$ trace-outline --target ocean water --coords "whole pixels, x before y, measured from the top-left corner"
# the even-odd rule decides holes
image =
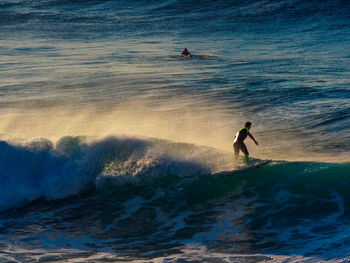
[[[338,0],[277,0],[227,1],[161,0],[157,1],[91,0],[0,0],[0,262],[211,262],[215,263],[234,262],[350,262],[350,2]],[[253,161],[273,159],[270,165],[228,177],[216,176],[217,172],[236,169],[240,164],[233,160],[232,145],[234,136],[247,120],[252,122],[252,133],[259,142],[258,147],[248,138],[246,142]],[[188,58],[179,56],[185,47],[195,56]]]

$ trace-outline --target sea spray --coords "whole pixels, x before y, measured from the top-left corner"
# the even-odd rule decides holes
[[[82,137],[68,137],[61,138],[55,145],[48,140],[36,140],[24,145],[16,145],[2,141],[0,146],[2,157],[0,163],[2,195],[0,206],[2,210],[40,198],[51,199],[57,199],[80,193],[96,184],[101,184],[101,180],[107,177],[136,177],[155,176],[160,177],[166,174],[184,177],[196,174],[209,174],[211,169],[215,169],[215,161],[207,162],[212,154],[208,148],[196,148],[190,145],[180,144],[158,140],[117,137],[108,137],[104,139],[88,142]],[[192,152],[187,150],[192,148]]]

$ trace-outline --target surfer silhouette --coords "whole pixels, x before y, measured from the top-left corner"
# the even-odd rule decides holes
[[[181,56],[188,58],[190,58],[192,55],[191,54],[187,49],[186,47],[181,54]]]
[[[238,159],[240,150],[244,153],[245,157],[244,160],[247,165],[249,161],[249,153],[247,148],[245,144],[244,145],[244,141],[248,135],[253,141],[254,141],[256,145],[260,145],[259,144],[255,139],[251,133],[250,130],[252,124],[250,123],[252,122],[246,122],[244,127],[236,134],[234,141],[233,147],[234,149],[235,159]]]

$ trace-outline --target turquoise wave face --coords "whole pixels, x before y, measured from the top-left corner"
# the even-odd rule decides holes
[[[6,209],[21,204],[25,201],[30,201],[42,198],[55,200],[83,193],[88,190],[97,195],[109,195],[124,200],[140,196],[154,197],[161,191],[175,196],[171,198],[166,197],[164,201],[175,202],[182,200],[186,205],[199,204],[213,202],[233,196],[237,199],[252,197],[259,201],[281,202],[282,207],[286,201],[297,208],[306,204],[316,207],[324,207],[323,202],[327,200],[332,204],[332,196],[336,193],[341,195],[344,200],[348,198],[347,189],[349,180],[347,176],[350,167],[348,163],[338,164],[310,162],[292,162],[274,161],[263,168],[239,173],[229,177],[215,175],[215,171],[225,169],[234,170],[236,165],[231,159],[231,154],[220,152],[212,148],[198,146],[155,139],[141,139],[110,137],[105,139],[88,142],[86,138],[80,137],[63,137],[55,146],[50,141],[44,140],[35,141],[23,146],[9,144],[1,141],[1,148],[2,158],[0,163],[3,201],[2,206]]]
[[[200,244],[207,247],[211,253],[241,253],[270,255],[269,258],[276,258],[280,255],[307,257],[315,254],[321,259],[334,258],[340,250],[346,254],[347,238],[343,233],[350,229],[348,204],[350,200],[348,192],[350,163],[342,164],[274,161],[270,165],[229,177],[215,176],[217,160],[225,158],[225,154],[217,152],[213,149],[164,141],[112,137],[91,142],[81,137],[64,137],[54,146],[48,141],[36,141],[22,147],[1,142],[2,159],[0,163],[2,212],[0,218],[0,229],[5,248],[14,242],[22,247],[28,247],[34,244],[36,248],[69,249],[99,253],[112,247],[117,251],[119,259],[140,260],[184,254],[183,249],[189,244]],[[80,253],[70,252],[71,257],[86,257]],[[58,254],[53,257],[58,261]]]
[[[42,198],[54,200],[82,193],[88,189],[101,185],[110,178],[114,181],[122,180],[131,181],[149,177],[165,175],[169,173],[179,176],[189,176],[193,174],[210,172],[209,165],[213,167],[217,164],[212,160],[206,164],[205,159],[215,154],[209,152],[209,148],[203,148],[190,145],[169,142],[152,139],[147,140],[111,137],[89,143],[82,137],[64,137],[55,144],[47,140],[34,141],[25,145],[13,145],[3,141],[0,143],[1,153],[0,168],[1,172],[0,177],[2,184],[0,206],[2,210],[17,206],[27,202]],[[203,160],[199,159],[202,151],[208,153],[203,155]]]

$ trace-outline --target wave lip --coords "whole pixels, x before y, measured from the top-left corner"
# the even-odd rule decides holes
[[[51,141],[45,140],[35,141],[25,146],[11,145],[4,141],[0,142],[0,147],[1,155],[0,166],[1,176],[0,209],[3,210],[15,206],[40,198],[52,199],[65,197],[69,195],[77,193],[85,187],[92,178],[82,170],[86,169],[81,163],[85,160],[77,155],[82,155],[83,149],[83,145],[79,143],[73,138],[65,138],[57,143],[55,149]],[[99,168],[95,167],[96,171]]]
[[[203,162],[193,151],[186,151],[191,148],[201,154],[202,148],[189,145],[171,143],[165,141],[110,137],[89,143],[82,137],[71,137],[67,136],[60,139],[55,146],[50,140],[37,140],[25,145],[13,145],[4,141],[0,141],[0,211],[29,202],[39,198],[44,198],[48,200],[59,199],[80,193],[94,187],[103,185],[110,179],[118,181],[121,177],[130,179],[145,176],[152,177],[173,174],[177,176],[184,176],[202,173],[210,174],[209,166]]]

